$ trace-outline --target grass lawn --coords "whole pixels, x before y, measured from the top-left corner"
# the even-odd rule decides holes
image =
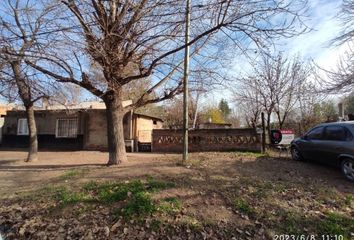
[[[294,235],[342,235],[344,239],[354,239],[354,185],[343,178],[339,170],[311,163],[294,162],[287,158],[282,158],[252,153],[192,153],[185,167],[180,165],[180,156],[169,154],[129,154],[129,163],[108,168],[102,165],[107,157],[106,153],[91,152],[57,153],[42,153],[40,162],[27,164],[22,162],[22,152],[0,152],[0,202],[0,233],[7,239],[272,239],[279,234]]]

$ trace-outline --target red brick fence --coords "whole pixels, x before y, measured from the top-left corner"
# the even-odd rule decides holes
[[[189,151],[193,152],[210,151],[230,151],[234,150],[251,151],[261,151],[261,134],[256,133],[255,129],[243,128],[241,129],[198,129],[189,131]],[[182,152],[183,148],[183,139],[182,130],[177,130],[157,129],[152,131],[152,152]]]

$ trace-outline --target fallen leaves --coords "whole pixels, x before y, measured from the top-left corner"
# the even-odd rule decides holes
[[[274,235],[283,231],[300,231],[304,233],[316,233],[320,227],[316,224],[321,223],[323,228],[344,229],[351,238],[354,233],[346,224],[351,223],[347,220],[354,217],[352,196],[347,195],[328,185],[328,181],[311,176],[308,167],[285,160],[269,158],[257,161],[258,156],[249,156],[241,155],[242,163],[239,155],[231,154],[221,154],[222,161],[218,154],[197,154],[203,158],[200,166],[191,164],[190,172],[183,175],[166,175],[166,180],[173,181],[177,187],[169,190],[160,181],[152,181],[154,188],[159,188],[162,192],[151,191],[152,201],[165,202],[165,212],[160,211],[164,207],[158,206],[158,210],[146,215],[127,218],[123,215],[116,215],[114,210],[122,210],[122,204],[126,204],[133,199],[136,193],[130,190],[122,191],[122,203],[113,200],[102,203],[95,202],[96,198],[90,198],[91,202],[70,202],[65,206],[59,201],[44,197],[32,200],[18,198],[2,200],[0,207],[0,232],[4,233],[7,239],[196,239],[273,239]],[[134,184],[134,179],[122,180],[126,184]],[[109,191],[102,191],[106,197],[113,194]],[[334,217],[329,218],[329,213],[335,213]],[[180,201],[180,207],[174,206]],[[96,191],[91,189],[90,194]]]

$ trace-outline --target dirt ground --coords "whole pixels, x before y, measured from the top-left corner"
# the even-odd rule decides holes
[[[5,193],[9,194],[21,191],[27,191],[54,181],[68,170],[79,169],[90,169],[90,178],[101,179],[119,179],[140,177],[145,175],[162,176],[168,176],[194,172],[186,167],[178,166],[180,155],[176,154],[136,153],[128,153],[128,163],[117,166],[106,167],[108,156],[108,152],[92,151],[54,152],[40,152],[38,161],[28,163],[24,161],[27,155],[25,151],[13,150],[15,151],[0,151],[0,196]],[[230,175],[241,174],[264,178],[268,180],[272,179],[283,178],[289,179],[293,174],[297,177],[289,181],[293,181],[299,180],[322,182],[328,186],[340,191],[354,194],[354,187],[345,180],[338,169],[313,163],[299,163],[291,161],[284,153],[281,158],[277,159],[271,158],[261,162],[258,158],[241,157],[237,159],[232,159],[232,153],[193,153],[191,155],[190,166],[197,162],[201,163],[206,159],[210,161],[201,166],[212,175],[218,174],[226,176]],[[228,168],[231,160],[232,164],[234,160],[239,163],[233,168]],[[214,169],[207,169],[207,164],[213,163]],[[215,158],[213,162],[208,158]]]
[[[56,152],[39,152],[39,161],[28,163],[24,161],[27,155],[25,151],[13,150],[15,151],[0,151],[0,196],[6,194],[7,196],[23,191],[28,191],[56,181],[58,177],[71,170],[82,169],[88,169],[90,172],[90,176],[104,179],[132,178],[149,174],[151,175],[162,174],[177,174],[186,170],[184,168],[178,167],[172,161],[164,161],[168,155],[168,158],[177,158],[177,155],[171,154],[132,153],[128,153],[128,163],[117,166],[106,167],[108,156],[108,152],[92,151]]]
[[[260,154],[231,152],[227,153],[192,153],[186,165],[182,166],[180,155],[170,154],[128,153],[129,162],[118,166],[105,167],[108,156],[105,152],[86,151],[68,152],[40,152],[39,162],[25,163],[26,152],[18,151],[0,151],[0,189],[3,217],[0,216],[0,232],[4,232],[9,239],[46,237],[50,239],[59,234],[64,239],[103,239],[273,239],[276,234],[295,234],[299,235],[322,234],[341,234],[347,239],[354,239],[354,184],[345,180],[338,169],[307,162],[295,162],[286,157],[269,156]],[[23,193],[48,196],[40,190],[47,186],[63,187],[77,191],[84,186],[94,183],[118,182],[122,184],[137,180],[149,183],[151,177],[161,182],[173,183],[173,187],[150,192],[153,202],[166,205],[165,199],[178,202],[178,208],[168,209],[167,213],[160,210],[153,213],[128,220],[120,217],[113,218],[114,209],[121,208],[119,204],[127,203],[104,204],[99,202],[93,205],[86,200],[70,198],[70,205],[56,210],[56,221],[51,228],[37,222],[28,223],[23,215],[43,221],[53,221],[53,216],[48,211],[64,201],[26,198]],[[87,223],[81,219],[91,216]],[[128,195],[135,194],[130,189]],[[91,195],[98,193],[96,188]],[[153,228],[151,221],[158,226]]]

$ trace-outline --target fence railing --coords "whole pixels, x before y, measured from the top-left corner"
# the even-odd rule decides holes
[[[189,131],[189,151],[193,152],[204,151],[230,151],[234,150],[251,151],[261,151],[261,134],[258,134],[254,129],[248,128],[242,128],[238,129],[198,129]],[[183,136],[182,130],[157,129],[152,131],[152,152],[181,152],[183,149]]]

